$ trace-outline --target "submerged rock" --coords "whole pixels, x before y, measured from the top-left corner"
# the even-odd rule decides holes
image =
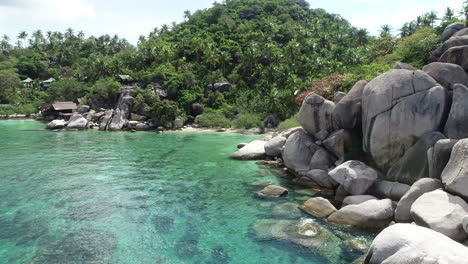
[[[254,235],[260,240],[282,240],[286,242],[290,242],[308,249],[331,262],[334,262],[338,260],[341,254],[340,239],[328,230],[318,224],[312,219],[302,219],[298,221],[290,220],[279,220],[265,219],[256,222],[253,227]]]
[[[301,217],[301,212],[298,205],[294,203],[283,203],[275,206],[274,205],[273,211],[273,215],[276,217],[288,219],[295,219]]]
[[[457,263],[468,263],[468,250],[462,245],[439,233],[426,228],[408,224],[395,224],[382,231],[374,240],[364,262],[366,264],[416,264]]]
[[[462,223],[465,216],[468,215],[468,204],[461,198],[447,193],[441,190],[436,190],[425,194],[424,194],[415,201],[411,207],[411,215],[415,223],[421,226],[427,227],[431,229],[439,232],[459,242],[461,242],[468,238],[468,234],[464,231]]]
[[[330,202],[330,201],[321,197],[317,197],[307,200],[301,207],[304,211],[316,217],[327,217],[333,213],[337,211],[337,210]]]
[[[265,152],[265,144],[266,142],[262,140],[256,140],[252,142],[241,148],[233,154],[232,153],[231,158],[241,160],[257,160],[265,158],[266,153]]]
[[[328,217],[328,221],[332,223],[353,226],[358,228],[371,229],[376,229],[385,227],[389,225],[393,218],[393,209],[392,202],[389,198],[384,200],[371,200],[355,205],[349,205],[342,208]]]
[[[275,198],[289,194],[287,189],[280,186],[272,185],[268,185],[270,186],[266,186],[265,188],[258,192],[256,194],[261,197],[270,197]]]

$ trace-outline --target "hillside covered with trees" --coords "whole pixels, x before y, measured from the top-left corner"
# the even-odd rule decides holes
[[[117,36],[86,37],[83,32],[70,29],[64,33],[36,31],[32,33],[20,32],[16,43],[12,43],[9,36],[4,35],[1,45],[3,51],[0,55],[0,104],[11,104],[0,109],[0,114],[25,113],[35,113],[40,104],[61,100],[74,101],[89,105],[94,109],[111,108],[117,97],[121,86],[114,77],[120,74],[130,75],[137,81],[136,104],[139,112],[165,124],[177,117],[184,119],[191,114],[191,104],[196,102],[202,104],[206,112],[196,120],[204,126],[230,126],[232,118],[236,116],[241,120],[234,124],[241,127],[261,126],[263,117],[269,113],[274,113],[284,120],[291,117],[296,113],[305,94],[310,90],[329,98],[338,90],[345,90],[360,79],[371,79],[393,67],[395,61],[403,61],[419,68],[427,62],[427,54],[438,46],[442,29],[449,24],[459,20],[456,10],[448,8],[441,18],[434,12],[429,12],[404,25],[397,35],[388,25],[383,25],[380,36],[373,37],[364,29],[356,28],[339,15],[331,14],[322,9],[313,9],[305,0],[226,0],[221,3],[214,3],[211,8],[192,13],[184,12],[185,21],[179,24],[164,25],[141,37],[136,48]],[[226,81],[234,86],[230,93],[212,92],[206,99],[204,93],[207,85]],[[47,89],[41,88],[40,82],[50,78],[57,80]],[[23,87],[20,82],[28,77],[35,81],[33,87]],[[163,91],[168,95],[161,98],[156,90]]]

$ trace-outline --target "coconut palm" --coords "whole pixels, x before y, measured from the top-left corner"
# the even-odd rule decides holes
[[[21,31],[23,32],[20,32],[17,38],[21,40],[22,40],[23,43],[23,47],[26,47],[26,40],[28,36],[28,33],[25,31]]]

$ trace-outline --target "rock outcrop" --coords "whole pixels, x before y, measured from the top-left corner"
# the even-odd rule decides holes
[[[425,133],[438,131],[446,114],[447,102],[447,91],[432,78],[422,71],[392,70],[370,81],[364,89],[362,101],[363,121],[363,148],[373,159],[379,169],[385,172],[402,157],[405,152]]]
[[[339,224],[352,226],[360,228],[369,229],[377,229],[382,228],[388,226],[393,219],[393,212],[392,201],[389,199],[382,200],[371,200],[355,205],[349,205],[342,208],[328,217],[328,222]]]
[[[67,124],[68,123],[64,120],[54,120],[49,123],[48,122],[47,128],[52,130],[56,129],[60,129],[64,128]]]
[[[458,243],[439,233],[426,228],[410,224],[395,224],[382,231],[374,240],[363,263],[366,264],[415,264],[458,263],[463,264],[468,263],[468,251],[466,247]]]
[[[314,142],[313,138],[302,129],[297,131],[288,138],[282,152],[282,156],[284,161],[285,166],[290,169],[297,173],[301,174],[307,173],[310,169],[310,162],[313,155],[319,148]]]
[[[333,129],[332,114],[335,107],[335,104],[314,93],[309,93],[304,100],[298,115],[298,121],[307,132],[312,135],[315,135],[320,132],[329,134]]]
[[[441,36],[442,41],[445,41],[449,39],[455,34],[459,31],[465,28],[465,24],[460,22],[456,22],[451,24],[446,27],[442,34],[442,38]]]
[[[301,209],[305,211],[307,213],[312,215],[316,217],[327,217],[333,213],[337,211],[337,210],[330,202],[330,201],[321,197],[317,197],[307,200],[301,207]]]
[[[442,54],[443,55],[439,58],[439,62],[442,62],[456,64],[460,66],[466,71],[468,70],[468,45],[463,45],[465,46],[455,46],[450,48]]]
[[[428,65],[424,66],[422,70],[432,77],[436,81],[444,87],[449,90],[453,90],[453,86],[456,84],[460,84],[468,86],[468,77],[465,72],[463,68],[458,65],[450,63],[435,62]]]
[[[410,188],[410,186],[409,185],[396,182],[378,180],[374,184],[369,190],[369,193],[381,199],[388,198],[394,201],[399,201],[407,192]]]
[[[332,116],[334,124],[337,128],[346,129],[352,129],[361,125],[361,104],[362,96],[365,86],[369,83],[366,81],[358,81],[352,88],[344,98],[339,101],[336,105],[333,111]]]
[[[461,84],[456,84],[453,88],[453,97],[452,104],[448,118],[445,127],[444,132],[448,138],[453,139],[457,139],[468,138],[468,88]]]
[[[256,140],[252,142],[251,142],[237,151],[231,155],[231,158],[241,160],[255,160],[264,159],[266,155],[265,151],[265,147],[266,141],[260,140]]]
[[[457,142],[454,146],[448,163],[441,175],[441,179],[447,191],[451,192],[460,196],[468,200],[468,139],[462,139]]]
[[[85,129],[87,128],[88,120],[85,118],[80,114],[74,114],[74,115],[70,117],[67,127],[73,129]]]
[[[372,200],[377,200],[377,198],[373,196],[369,195],[355,195],[353,196],[348,196],[345,198],[344,199],[342,205],[343,207],[349,205],[355,205],[360,204],[367,201]]]
[[[374,183],[377,179],[378,176],[376,171],[368,166],[362,162],[358,161],[349,161],[342,164],[329,172],[330,177],[335,181],[341,185],[347,192],[354,195],[358,195],[365,194],[367,191]]]
[[[436,190],[425,194],[424,194],[415,201],[411,207],[411,215],[415,223],[421,226],[427,227],[431,229],[439,232],[447,236],[456,241],[461,242],[468,238],[468,233],[465,232],[462,225],[463,219],[468,213],[468,204],[461,198],[447,193],[441,190]]]
[[[280,156],[283,148],[286,143],[287,139],[284,137],[279,135],[275,137],[265,143],[265,147],[264,145],[266,155],[272,157]]]

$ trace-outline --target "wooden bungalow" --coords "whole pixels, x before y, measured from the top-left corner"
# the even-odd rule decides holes
[[[34,83],[32,79],[28,77],[27,79],[21,81],[21,83],[24,87],[28,88],[32,88]]]
[[[77,108],[77,105],[73,102],[66,101],[64,102],[56,102],[52,104],[42,104],[40,108],[41,110],[42,115],[47,119],[62,119],[67,120],[73,115]]]
[[[48,80],[45,80],[41,82],[41,87],[45,90],[46,90],[51,87],[52,82],[53,82],[57,81],[53,78],[49,78]]]

